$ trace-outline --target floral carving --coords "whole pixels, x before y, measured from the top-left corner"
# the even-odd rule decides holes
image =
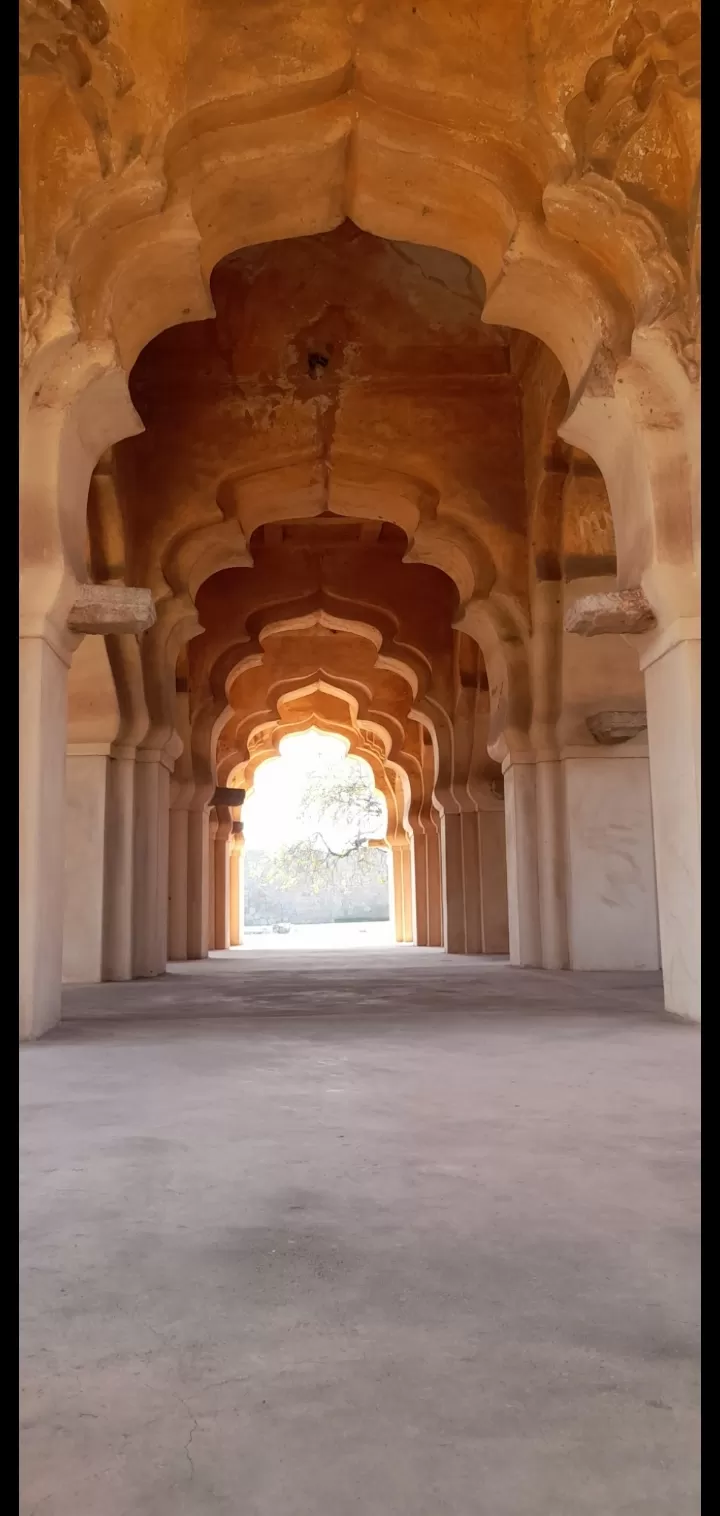
[[[574,147],[579,173],[591,171],[616,180],[626,191],[660,216],[675,254],[688,258],[688,217],[696,183],[699,141],[700,25],[696,12],[688,8],[676,10],[662,21],[657,10],[635,7],[615,34],[612,53],[595,61],[587,72],[583,91],[571,100],[566,109],[566,125]]]
[[[137,102],[128,99],[136,78],[125,54],[109,37],[110,21],[101,0],[20,0],[20,73],[55,79],[64,86],[88,124],[92,134],[103,176],[122,169],[140,150]]]

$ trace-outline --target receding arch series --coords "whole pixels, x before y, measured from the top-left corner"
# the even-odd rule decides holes
[[[83,193],[61,232],[56,283],[42,320],[32,330],[22,377],[21,531],[22,615],[22,1016],[25,1035],[37,1035],[57,1017],[60,981],[62,842],[50,820],[62,810],[68,680],[108,692],[90,737],[71,733],[75,745],[127,754],[123,825],[151,838],[155,858],[125,857],[124,927],[114,927],[123,973],[156,971],[162,956],[170,784],[193,784],[190,815],[202,816],[219,776],[218,760],[235,684],[264,670],[266,645],[282,635],[282,609],[255,631],[255,650],[224,646],[209,658],[206,701],[181,730],[177,667],[208,639],[199,612],[203,587],[220,574],[253,572],[252,534],[326,509],[352,520],[377,520],[405,535],[404,568],[427,566],[453,588],[452,626],[481,650],[474,691],[486,680],[484,758],[504,769],[511,955],[515,961],[561,966],[568,951],[552,882],[566,846],[559,751],[571,751],[576,733],[558,734],[550,668],[561,630],[550,576],[522,603],[473,510],[449,509],[431,482],[386,460],[340,455],[318,495],[312,470],[295,457],[253,475],[229,471],[203,523],[158,545],[146,576],[157,618],[139,645],[124,632],[81,641],[67,626],[80,586],[90,577],[86,548],[88,511],[108,523],[113,484],[101,461],[115,445],[142,432],[143,423],[131,397],[131,371],[145,348],[174,325],[212,320],[211,275],[223,259],[245,247],[328,234],[348,221],[372,237],[447,250],[478,270],[484,291],[483,322],[531,334],[555,357],[550,433],[598,465],[612,513],[617,589],[642,591],[653,627],[616,659],[639,657],[645,673],[655,855],[667,1004],[684,1014],[696,1014],[697,888],[698,417],[696,376],[687,330],[686,277],[656,217],[613,182],[591,171],[551,183],[521,130],[513,143],[426,119],[344,69],[305,89],[279,89],[264,115],[246,96],[228,97],[177,120],[157,153]],[[386,680],[405,681],[415,724],[431,733],[435,794],[446,816],[463,814],[457,711],[426,676],[428,662],[363,601],[322,600],[301,612],[375,629]],[[547,472],[533,504],[533,531],[550,555],[558,513]],[[134,584],[121,522],[101,553],[100,578]],[[126,897],[130,879],[146,940],[129,946]],[[387,712],[393,763],[402,746],[395,714]],[[183,770],[183,753],[197,760],[192,780]],[[265,707],[279,719],[284,690]]]

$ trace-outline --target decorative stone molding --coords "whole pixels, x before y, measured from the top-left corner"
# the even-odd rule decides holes
[[[210,804],[214,807],[223,806],[232,808],[241,805],[245,798],[246,793],[245,789],[224,787],[217,787],[212,797]]]
[[[642,590],[638,588],[619,591],[594,594],[579,598],[565,613],[564,628],[566,632],[584,636],[590,636],[607,634],[636,635],[653,630],[656,625],[656,617]]]
[[[135,76],[127,54],[110,38],[111,20],[101,0],[21,0],[19,37],[21,72],[55,80],[63,84],[91,131],[103,177],[120,170],[142,151],[141,109],[135,101],[128,113],[127,103],[121,116],[122,103],[133,89]]]
[[[77,596],[68,615],[68,628],[73,632],[85,635],[100,635],[121,634],[140,635],[150,629],[156,622],[156,612],[151,590],[114,585],[83,584],[79,586]]]
[[[629,711],[600,711],[586,718],[586,726],[596,742],[604,746],[611,746],[623,744],[647,729],[647,719],[645,711]]]
[[[611,53],[595,60],[587,72],[583,90],[567,103],[565,118],[580,175],[589,170],[615,180],[658,214],[676,246],[685,246],[687,229],[680,207],[692,191],[693,162],[699,130],[700,24],[695,7],[680,8],[664,19],[657,11],[634,5],[616,31]],[[672,163],[674,174],[668,175],[668,162]]]

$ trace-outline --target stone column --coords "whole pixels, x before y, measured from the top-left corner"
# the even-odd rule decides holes
[[[444,809],[441,822],[442,872],[443,892],[443,915],[445,923],[445,947],[447,952],[457,954],[481,952],[481,920],[479,896],[479,866],[477,820],[475,811],[451,811]]]
[[[188,957],[189,864],[189,803],[192,796],[192,787],[188,785],[178,785],[177,792],[172,801],[169,818],[168,922],[168,956],[171,961],[185,961]]]
[[[503,762],[505,809],[509,944],[510,961],[513,965],[523,967],[540,967],[542,963],[541,932],[539,904],[535,762],[531,755],[521,754],[514,758],[510,754]]]
[[[411,815],[412,841],[411,855],[412,867],[412,888],[414,939],[417,946],[427,946],[429,942],[427,855],[427,841],[425,830],[419,817]]]
[[[208,800],[212,792],[212,787],[196,787],[188,811],[188,889],[187,912],[187,955],[190,960],[206,958],[209,950],[210,894],[210,872],[209,863],[210,853]]]
[[[425,819],[427,876],[428,936],[428,947],[443,947],[444,941],[442,857],[439,824],[436,811],[431,810]]]
[[[410,838],[407,838],[401,850],[401,859],[403,902],[403,941],[407,943],[413,943],[414,939],[413,923],[414,919],[413,897],[412,850]]]
[[[109,981],[126,981],[132,979],[133,929],[133,845],[134,823],[135,747],[115,749],[108,768],[108,784],[105,841],[105,918],[102,979]]]
[[[649,746],[653,828],[662,964],[666,1009],[691,1020],[700,1018],[700,622],[679,621],[650,641],[640,658],[645,680]]]
[[[65,751],[67,724],[67,680],[72,651],[56,637],[24,636],[20,638],[19,693],[20,757],[19,808],[19,918],[20,1037],[25,1040],[40,1036],[60,1019],[64,898],[63,876],[64,862]]]
[[[243,823],[238,821],[233,823],[233,830],[230,842],[230,947],[238,947],[242,945],[244,938],[244,848]]]
[[[443,913],[445,925],[445,948],[448,953],[465,954],[466,948],[465,909],[462,840],[462,817],[460,813],[445,810],[442,815],[440,832],[441,838],[443,893]]]
[[[63,981],[71,983],[100,983],[103,977],[106,903],[106,876],[108,861],[107,834],[110,758],[107,751],[94,752],[83,745],[70,745],[67,751],[65,765],[66,782],[64,816],[65,836],[64,908],[62,969]]]
[[[408,839],[402,841],[394,840],[389,843],[390,852],[393,916],[395,940],[400,943],[412,941],[412,886],[410,848]]]
[[[482,927],[482,952],[486,954],[507,954],[509,949],[507,874],[504,810],[495,805],[492,809],[486,809],[481,806],[477,813],[477,820],[479,840],[480,900]]]
[[[232,831],[232,818],[227,807],[217,807],[218,820],[214,843],[214,861],[215,877],[214,900],[215,928],[215,950],[227,950],[230,945],[230,873],[229,869],[230,849],[230,839]]]
[[[480,840],[477,811],[473,808],[461,811],[462,869],[465,928],[465,954],[478,955],[484,951],[482,925],[482,881],[480,861]]]
[[[165,972],[167,960],[168,857],[169,833],[169,771],[160,753],[155,749],[138,750],[135,788],[133,977],[152,977]]]
[[[566,895],[565,807],[563,789],[563,770],[558,757],[539,757],[535,765],[539,915],[542,967],[553,970],[567,969],[569,962]]]
[[[564,752],[565,824],[567,857],[566,898],[569,967],[573,970],[657,970],[660,966],[649,768],[646,746],[636,737],[633,742],[612,747],[582,747]]]
[[[215,858],[215,843],[218,827],[218,817],[215,809],[211,808],[208,815],[207,832],[207,876],[208,880],[207,899],[207,936],[208,952],[214,951],[216,947],[216,916],[215,897],[216,881]]]

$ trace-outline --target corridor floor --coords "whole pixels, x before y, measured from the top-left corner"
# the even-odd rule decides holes
[[[664,1016],[655,975],[548,975],[411,948],[367,953],[235,953],[180,968],[157,981],[67,990],[62,1027],[21,1052],[22,1516],[641,1516],[695,1516],[698,1511],[698,1031]]]

